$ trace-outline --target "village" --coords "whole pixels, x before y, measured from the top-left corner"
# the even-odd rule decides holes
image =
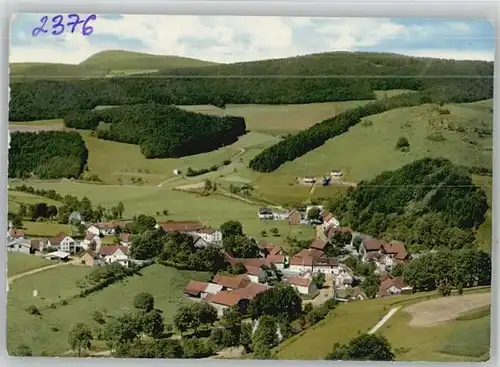
[[[257,295],[279,284],[287,284],[294,288],[305,302],[317,306],[333,298],[338,302],[349,302],[371,298],[360,285],[368,273],[358,274],[355,263],[363,265],[381,280],[375,298],[412,293],[412,287],[406,286],[402,277],[392,276],[392,271],[397,264],[406,264],[413,258],[406,250],[404,244],[396,241],[386,242],[354,231],[348,227],[342,227],[336,217],[319,206],[308,206],[305,211],[293,210],[287,213],[277,213],[269,208],[260,208],[257,214],[260,220],[288,220],[290,225],[306,223],[316,228],[316,237],[308,247],[291,254],[278,245],[264,241],[256,241],[260,251],[259,257],[250,258],[235,258],[223,249],[223,236],[221,230],[208,227],[197,221],[178,221],[158,222],[155,227],[167,233],[183,233],[192,237],[196,248],[214,246],[220,250],[229,264],[234,268],[240,269],[239,274],[216,274],[210,282],[191,281],[183,287],[186,300],[207,302],[216,309],[220,318],[226,310],[236,307],[242,312]],[[59,263],[66,262],[83,266],[103,266],[116,263],[128,268],[131,264],[142,264],[145,260],[138,260],[131,257],[132,234],[124,232],[126,223],[115,220],[107,222],[86,224],[85,238],[79,240],[66,233],[60,233],[52,238],[28,238],[22,230],[9,228],[7,235],[7,251],[24,253],[28,256],[41,256]],[[110,238],[114,244],[103,244]]]

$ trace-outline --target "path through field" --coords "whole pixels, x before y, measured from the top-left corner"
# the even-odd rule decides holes
[[[393,307],[376,325],[368,332],[368,334],[372,334],[379,330],[399,309],[403,306]]]
[[[44,271],[57,267],[74,263],[74,261],[66,261],[68,262],[63,262],[34,269],[21,273],[13,275],[9,277],[8,278],[8,282],[11,283],[15,280],[20,278],[40,272]]]

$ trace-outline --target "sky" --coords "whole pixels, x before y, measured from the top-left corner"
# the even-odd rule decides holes
[[[389,52],[417,56],[453,59],[493,60],[495,41],[494,25],[490,20],[454,19],[400,19],[378,18],[306,18],[278,17],[208,16],[140,15],[97,14],[97,19],[89,23],[94,29],[93,34],[82,36],[80,25],[74,34],[68,29],[56,37],[49,32],[32,37],[32,29],[40,26],[40,19],[45,14],[17,14],[11,20],[10,62],[45,62],[77,64],[95,53],[106,50],[124,50],[164,55],[174,55],[225,63],[287,57],[322,52],[343,51],[366,51]],[[50,29],[51,14],[45,29]],[[81,20],[89,15],[81,14]]]

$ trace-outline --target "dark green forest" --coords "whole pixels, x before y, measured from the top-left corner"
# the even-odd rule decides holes
[[[473,246],[474,231],[485,219],[485,215],[488,209],[487,196],[483,189],[474,185],[468,171],[452,164],[449,160],[425,158],[404,166],[397,170],[384,172],[370,181],[363,181],[354,189],[350,189],[345,196],[332,201],[328,207],[331,212],[339,213],[339,219],[342,223],[374,237],[402,241],[414,251],[442,248],[455,249]]]
[[[245,118],[232,116],[216,116],[190,112],[171,106],[156,104],[145,104],[141,105],[124,106],[100,110],[96,113],[84,113],[84,117],[73,120],[65,119],[66,126],[74,126],[76,121],[81,124],[80,128],[86,127],[93,128],[99,120],[110,124],[103,128],[97,129],[96,134],[98,138],[132,144],[138,144],[143,155],[147,158],[171,158],[207,152],[232,143],[236,141],[238,137],[246,132]]]
[[[405,89],[430,91],[436,98],[461,102],[490,98],[493,86],[493,62],[444,60],[417,58],[391,54],[339,52],[304,56],[284,59],[211,66],[199,68],[184,68],[160,72],[162,79],[155,75],[148,77],[130,77],[69,80],[48,80],[18,79],[11,83],[10,121],[24,121],[59,118],[74,111],[89,110],[100,105],[121,105],[150,103],[189,105],[200,104],[210,104],[221,107],[228,103],[239,104],[281,104],[370,99],[374,99],[373,90]]]
[[[9,160],[8,171],[9,178],[25,178],[34,175],[39,178],[45,179],[68,178],[76,178],[80,176],[84,169],[87,163],[88,151],[82,138],[77,132],[65,132],[49,131],[36,133],[26,132],[14,132],[10,134],[11,138],[10,147],[8,155]]]

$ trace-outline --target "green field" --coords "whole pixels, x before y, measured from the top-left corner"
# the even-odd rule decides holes
[[[435,292],[428,293],[418,293],[408,296],[390,297],[379,299],[360,301],[338,305],[336,310],[319,323],[286,341],[277,347],[277,358],[282,359],[297,359],[312,360],[323,359],[331,350],[335,343],[346,343],[360,333],[367,332],[393,307],[397,304],[409,304],[425,300],[429,297],[437,297]],[[407,325],[410,319],[409,315],[400,309],[378,332],[387,337],[393,348],[399,352],[403,350],[407,353],[396,353],[396,359],[402,361],[418,360],[422,361],[452,361],[465,360],[470,357],[453,356],[435,352],[453,332],[453,327],[458,321],[449,322],[441,325],[428,328],[409,328]],[[465,292],[474,292],[479,290],[472,289]],[[406,350],[409,345],[413,349],[409,351]]]
[[[61,354],[70,349],[67,342],[68,332],[74,323],[84,322],[92,326],[97,326],[92,320],[92,313],[97,310],[112,315],[118,315],[131,310],[133,299],[139,292],[150,292],[155,298],[156,307],[162,311],[166,323],[170,322],[182,298],[182,289],[190,279],[208,280],[208,274],[200,272],[190,272],[180,271],[160,265],[153,265],[143,270],[140,274],[110,286],[85,298],[76,298],[68,301],[67,305],[58,304],[56,309],[49,308],[41,311],[42,316],[31,316],[23,309],[32,304],[39,306],[47,305],[53,302],[59,303],[61,298],[70,297],[79,291],[74,283],[85,276],[93,268],[81,266],[64,265],[38,274],[21,278],[12,283],[8,296],[7,326],[8,338],[7,350],[12,350],[22,343],[29,344],[36,356],[45,353],[49,355]],[[38,299],[33,299],[32,293],[35,288],[39,293]]]
[[[45,259],[41,257],[20,253],[11,252],[7,252],[7,272],[8,276],[10,276],[26,272],[35,269],[55,264],[53,261]]]
[[[411,318],[406,312],[397,312],[379,332],[388,338],[396,352],[396,359],[402,361],[441,361],[445,362],[460,361],[474,361],[483,360],[490,349],[490,325],[491,321],[489,315],[469,320],[456,320],[431,327],[411,328],[407,326]]]
[[[345,102],[333,102],[287,105],[227,105],[223,110],[214,106],[178,106],[184,109],[195,112],[216,115],[226,115],[241,116],[245,118],[247,129],[251,131],[268,133],[274,135],[281,135],[289,133],[293,133],[304,130],[317,123],[327,118],[334,116],[347,110],[367,103],[370,101],[349,101]]]
[[[345,179],[356,182],[372,178],[383,171],[396,169],[406,164],[425,157],[441,157],[450,159],[453,163],[470,166],[492,167],[492,100],[477,103],[445,105],[441,107],[427,104],[409,108],[401,108],[365,118],[361,123],[349,129],[347,133],[329,140],[325,144],[295,160],[284,164],[276,173],[292,177],[310,175],[324,175],[335,169],[342,169],[345,174]],[[396,143],[401,136],[406,136],[410,144],[409,153],[395,150]],[[480,129],[484,134],[482,138],[476,129]],[[450,114],[440,114],[445,110],[449,110]]]

